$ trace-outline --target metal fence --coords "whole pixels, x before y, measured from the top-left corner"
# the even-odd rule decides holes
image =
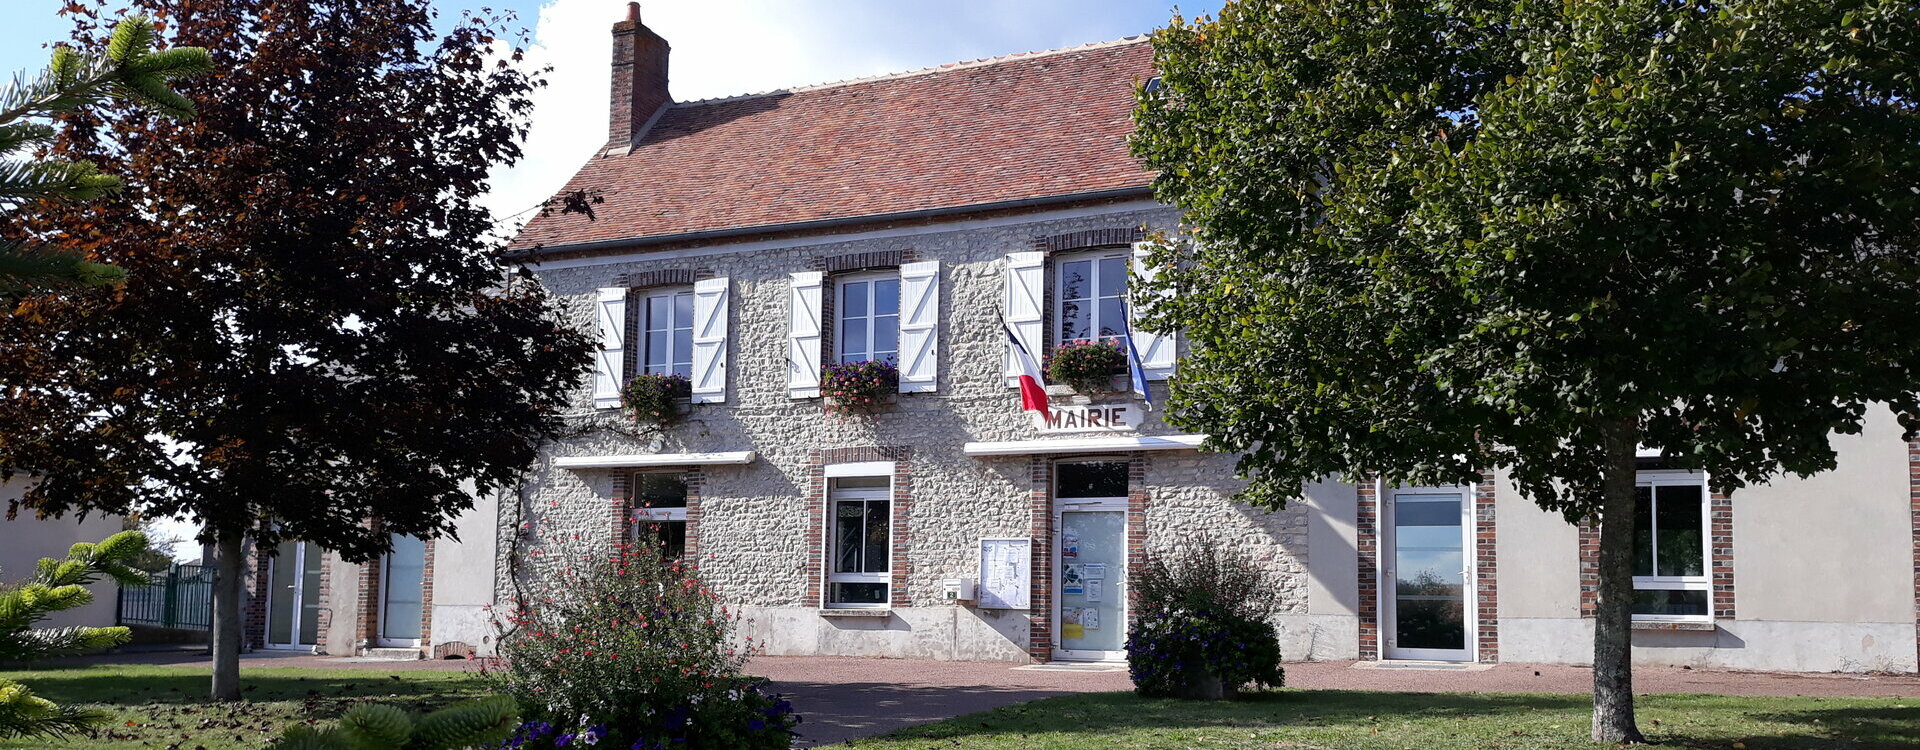
[[[163,573],[153,575],[151,582],[145,585],[119,587],[116,623],[123,625],[137,625],[190,630],[210,630],[212,593],[214,571],[212,567],[196,564],[176,564]]]

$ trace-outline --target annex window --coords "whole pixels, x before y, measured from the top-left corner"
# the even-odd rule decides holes
[[[1123,336],[1127,328],[1126,293],[1129,249],[1115,249],[1060,256],[1055,263],[1056,341],[1062,343]]]
[[[657,375],[675,374],[691,378],[693,370],[694,293],[691,289],[678,288],[649,291],[640,296],[639,322],[640,326],[638,361],[641,373]]]
[[[1634,535],[1634,618],[1645,620],[1711,620],[1711,587],[1707,557],[1707,496],[1704,475],[1698,472],[1662,471],[1639,473],[1636,491]]]
[[[829,478],[829,515],[831,546],[829,559],[828,602],[829,607],[885,607],[889,601],[891,522],[890,478],[885,476]]]
[[[663,556],[671,559],[683,556],[686,548],[688,488],[685,475],[680,473],[639,473],[633,479],[634,517],[633,540],[643,540],[650,537],[660,545]]]
[[[835,311],[838,319],[834,337],[836,361],[843,363],[866,361],[897,361],[900,324],[900,301],[901,281],[898,273],[889,271],[880,273],[865,273],[840,277],[835,284]]]

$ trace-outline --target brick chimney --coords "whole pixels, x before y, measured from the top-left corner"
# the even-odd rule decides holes
[[[670,47],[666,40],[641,23],[639,2],[629,2],[626,19],[613,25],[613,41],[610,132],[609,139],[617,147],[630,144],[660,109],[671,102],[668,90],[668,62]]]

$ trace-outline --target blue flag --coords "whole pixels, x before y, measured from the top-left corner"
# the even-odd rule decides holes
[[[1153,407],[1150,390],[1142,362],[1135,344],[1130,322],[1123,319],[1123,331],[1128,360],[1129,378],[1131,390],[1141,398],[1145,404],[1147,410],[1151,411]]]

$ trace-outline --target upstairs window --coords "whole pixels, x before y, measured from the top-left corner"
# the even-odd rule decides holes
[[[838,362],[882,361],[897,362],[898,354],[901,282],[897,272],[851,274],[836,280],[835,310],[838,318],[838,327],[834,334],[835,355]]]
[[[1056,342],[1060,343],[1121,337],[1126,330],[1126,295],[1129,250],[1122,248],[1061,256],[1055,263]]]
[[[675,374],[691,378],[693,361],[694,295],[688,287],[644,292],[639,298],[640,304],[639,316],[640,330],[638,359],[642,373],[657,375]]]
[[[1636,619],[1659,621],[1711,620],[1711,587],[1708,564],[1706,487],[1703,473],[1678,471],[1640,472],[1636,490],[1634,537],[1634,598],[1632,611]]]

